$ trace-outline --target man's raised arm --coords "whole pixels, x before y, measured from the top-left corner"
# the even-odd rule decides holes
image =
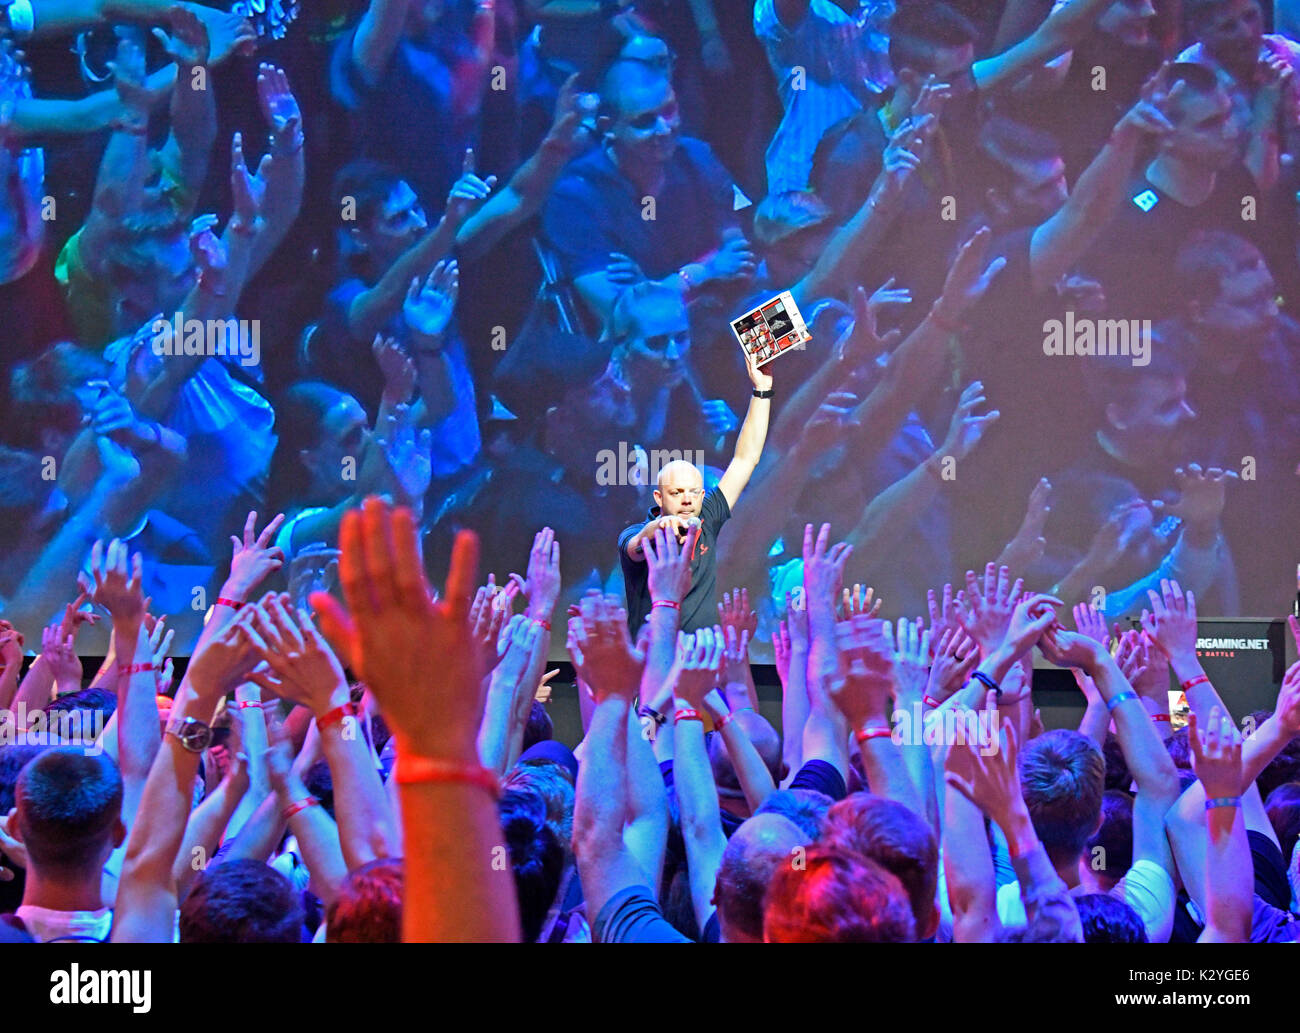
[[[747,368],[754,390],[745,419],[740,429],[733,458],[719,481],[718,487],[727,501],[729,508],[734,508],[741,493],[748,483],[761,457],[767,434],[771,408],[772,376],[758,368],[753,357],[746,352]]]

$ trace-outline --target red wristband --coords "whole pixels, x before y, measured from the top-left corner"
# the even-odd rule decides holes
[[[151,663],[119,665],[117,671],[119,677],[129,677],[135,674],[155,671],[155,666]]]
[[[220,606],[224,605],[235,610],[241,609],[244,603],[224,597],[219,597],[216,601],[216,605]]]
[[[1187,680],[1181,683],[1181,688],[1184,692],[1197,685],[1204,683],[1209,683],[1210,679],[1208,675],[1202,673]]]
[[[681,608],[681,604],[677,602],[669,600],[657,600],[652,603],[652,609],[656,607],[663,606],[669,607],[679,611]]]
[[[313,806],[320,806],[320,801],[312,795],[305,798],[286,807],[282,813],[282,817],[286,822],[295,815]]]
[[[443,783],[463,783],[482,788],[495,799],[500,796],[500,782],[496,773],[484,767],[427,757],[407,755],[399,751],[394,771],[394,777],[399,785]]]
[[[927,706],[934,708],[942,707],[942,703],[927,694],[923,696],[923,703]]]
[[[870,740],[879,738],[892,737],[893,729],[887,726],[866,727],[855,732],[855,739],[857,743],[861,745]]]
[[[552,630],[550,621],[540,618],[533,618],[533,623],[549,633]]]
[[[674,714],[674,723],[684,720],[704,721],[698,710],[690,708],[682,708],[676,710]]]
[[[356,705],[349,701],[329,711],[317,720],[318,731],[323,731],[327,728],[350,717],[355,718],[359,712]]]
[[[729,712],[719,717],[714,723],[715,729],[720,731],[735,718],[738,714],[746,711],[753,712],[753,707],[744,707]]]
[[[265,705],[262,701],[248,700],[243,701],[239,701],[235,704],[238,710],[242,710],[252,708],[262,709]]]
[[[1152,715],[1152,720],[1155,722],[1171,722],[1172,720],[1171,715],[1167,713],[1157,713]]]

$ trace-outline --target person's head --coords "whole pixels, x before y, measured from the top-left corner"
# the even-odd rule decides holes
[[[356,475],[369,433],[365,411],[353,396],[323,382],[303,382],[294,385],[285,393],[277,409],[275,428],[278,440],[271,464],[270,486],[281,504],[304,505],[333,505],[347,497],[356,485],[345,477],[349,466]]]
[[[1113,887],[1124,875],[1132,865],[1133,835],[1132,823],[1133,797],[1127,792],[1109,788],[1103,795],[1101,825],[1087,843],[1085,861],[1096,874],[1100,882],[1107,888]]]
[[[570,851],[575,795],[574,785],[565,769],[558,763],[548,760],[522,761],[510,771],[503,783],[503,790],[517,790],[533,794],[543,801],[545,808],[545,822],[566,852]]]
[[[70,743],[93,744],[116,710],[117,704],[116,694],[103,689],[90,687],[61,696],[43,708],[49,728],[72,737],[64,740]]]
[[[813,789],[785,789],[772,792],[755,811],[755,816],[763,814],[777,814],[785,817],[799,827],[812,843],[818,841],[822,834],[825,816],[834,802],[830,796]]]
[[[1289,741],[1265,767],[1260,773],[1256,781],[1261,796],[1266,799],[1279,786],[1288,782],[1300,781],[1300,735]],[[1254,727],[1258,727],[1263,719],[1256,717]]]
[[[116,392],[107,381],[111,369],[101,356],[71,342],[65,341],[52,344],[32,360],[16,364],[10,376],[10,433],[14,443],[62,458],[103,395]]]
[[[1085,385],[1099,413],[1101,429],[1110,442],[1137,458],[1163,468],[1172,453],[1178,451],[1190,422],[1198,415],[1188,401],[1187,366],[1185,356],[1189,346],[1181,329],[1170,321],[1152,326],[1146,348],[1147,363],[1140,366],[1134,365],[1133,357],[1120,354],[1092,357],[1084,371]]]
[[[1184,15],[1190,34],[1202,44],[1211,56],[1235,72],[1252,67],[1257,57],[1264,33],[1263,11],[1258,0],[1183,0]]]
[[[525,726],[521,750],[525,751],[537,743],[553,739],[554,726],[545,704],[535,699],[531,704],[528,718]]]
[[[1107,790],[1129,791],[1132,784],[1132,775],[1127,763],[1122,746],[1117,736],[1108,733],[1102,744],[1103,757],[1106,767],[1105,785]]]
[[[302,938],[304,918],[300,897],[287,878],[263,862],[252,859],[237,859],[210,866],[204,870],[180,907],[179,940],[183,943],[299,943]]]
[[[1203,65],[1181,62],[1171,66],[1170,84],[1181,83],[1179,96],[1166,105],[1168,117],[1174,129],[1160,140],[1160,154],[1190,169],[1213,172],[1223,169],[1240,157],[1244,129],[1233,116],[1231,100],[1217,80],[1213,71]]]
[[[940,916],[936,896],[939,873],[938,843],[928,823],[903,804],[866,793],[855,793],[833,805],[826,816],[822,843],[860,854],[875,861],[898,878],[907,892],[919,939],[931,938],[937,930]]]
[[[670,81],[674,68],[676,56],[664,39],[651,34],[637,32],[625,39],[614,58],[605,70],[606,77],[615,64],[627,63],[642,67]]]
[[[1075,731],[1056,728],[1024,744],[1019,759],[1020,783],[1035,831],[1055,864],[1076,860],[1101,823],[1105,769],[1101,752],[1087,737]]]
[[[619,167],[625,171],[662,168],[669,160],[678,145],[681,127],[681,117],[671,80],[656,68],[638,61],[620,60],[611,65],[601,83],[597,130],[608,145]]]
[[[764,942],[857,942],[861,943],[916,942],[916,927],[907,893],[899,879],[876,862],[851,851],[820,845],[808,850],[802,867],[785,864],[775,870],[767,893],[764,910]]]
[[[1278,839],[1284,861],[1289,863],[1300,835],[1300,781],[1285,782],[1274,788],[1265,801],[1265,810]]]
[[[760,202],[754,213],[753,234],[755,243],[762,248],[770,277],[775,283],[792,285],[809,273],[825,250],[828,239],[834,230],[830,208],[812,190],[796,190],[770,194]]]
[[[1127,46],[1144,46],[1153,40],[1152,32],[1157,12],[1151,0],[1113,0],[1098,17],[1096,24],[1097,29]]]
[[[557,892],[564,865],[565,851],[547,823],[547,807],[542,797],[532,792],[513,789],[503,793],[498,805],[502,828],[513,869],[524,943],[536,941]]]
[[[779,869],[797,863],[811,839],[791,821],[777,814],[764,814],[749,818],[733,834],[726,846],[718,870],[713,901],[717,908],[722,938],[727,942],[761,942],[763,938],[764,897],[774,873]]]
[[[936,82],[949,84],[951,92],[941,117],[946,126],[951,122],[950,114],[957,110],[970,110],[963,102],[974,95],[973,65],[978,32],[969,20],[947,3],[927,2],[899,6],[889,25],[889,61],[897,82],[897,90],[902,108],[910,108],[928,77],[934,76]]]
[[[688,314],[680,293],[664,285],[649,281],[643,281],[625,289],[618,297],[610,314],[607,335],[612,344],[611,362],[617,366],[624,380],[640,401],[662,388],[676,386],[682,382],[687,372],[686,361],[691,349],[691,336]]]
[[[740,711],[734,719],[738,726],[748,737],[777,784],[786,776],[787,768],[782,759],[782,747],[779,734],[765,718],[753,711]],[[745,800],[737,774],[721,735],[711,735],[708,744],[708,753],[719,797],[724,799]]]
[[[1189,772],[1191,768],[1189,733],[1188,725],[1175,730],[1172,736],[1165,742],[1166,750],[1174,764],[1182,772]]]
[[[1178,251],[1175,259],[1176,295],[1182,301],[1186,320],[1194,331],[1197,358],[1211,366],[1215,374],[1230,375],[1236,371],[1244,357],[1260,345],[1278,324],[1279,314],[1276,283],[1264,257],[1255,246],[1236,234],[1215,230],[1201,230],[1188,239]]]
[[[121,816],[123,785],[117,766],[106,754],[90,755],[81,747],[49,748],[27,764],[18,777],[15,793],[17,838],[26,846],[31,870],[43,880],[70,883],[89,881],[97,888],[102,868],[113,850],[123,842],[126,832]]]
[[[339,885],[336,897],[326,910],[327,943],[402,943],[402,911],[404,884],[403,863],[400,858],[379,858],[349,872]]]
[[[371,278],[377,278],[417,242],[428,226],[426,214],[413,188],[392,168],[364,159],[350,163],[337,173],[333,186],[334,210],[339,213],[338,247],[340,255],[353,272]]]
[[[985,193],[993,213],[1015,225],[1039,225],[1056,213],[1068,199],[1065,163],[1057,140],[1045,132],[1022,124],[999,114],[990,118],[979,129],[979,148],[998,174],[995,182]]]
[[[170,313],[179,307],[196,282],[197,270],[190,250],[188,225],[177,214],[171,203],[154,195],[147,195],[146,205],[138,213],[125,217],[117,228],[104,260],[105,279],[111,288],[114,308],[110,314],[111,330],[116,335],[130,334],[159,312]]]
[[[1097,893],[1073,898],[1079,913],[1085,943],[1147,943],[1148,939],[1143,921],[1134,909],[1127,903],[1107,894]]]
[[[705,493],[703,475],[696,466],[684,460],[675,460],[664,465],[659,472],[657,485],[653,493],[655,501],[663,515],[698,516]]]

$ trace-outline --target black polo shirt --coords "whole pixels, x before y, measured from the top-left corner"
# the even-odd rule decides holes
[[[681,606],[680,629],[688,632],[717,623],[716,576],[716,551],[718,534],[731,514],[729,504],[720,490],[716,489],[706,495],[700,510],[701,530],[691,561],[691,586]],[[646,524],[642,522],[628,527],[619,536],[618,545],[626,592],[629,626],[634,637],[650,614],[652,602],[648,586],[648,569],[644,560],[632,560],[627,553],[627,544]],[[660,507],[651,507],[646,522],[660,516]]]

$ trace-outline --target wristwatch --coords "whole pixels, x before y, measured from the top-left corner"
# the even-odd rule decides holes
[[[165,733],[175,736],[186,750],[195,753],[202,753],[212,742],[212,729],[206,724],[192,717],[171,718],[165,729]]]

